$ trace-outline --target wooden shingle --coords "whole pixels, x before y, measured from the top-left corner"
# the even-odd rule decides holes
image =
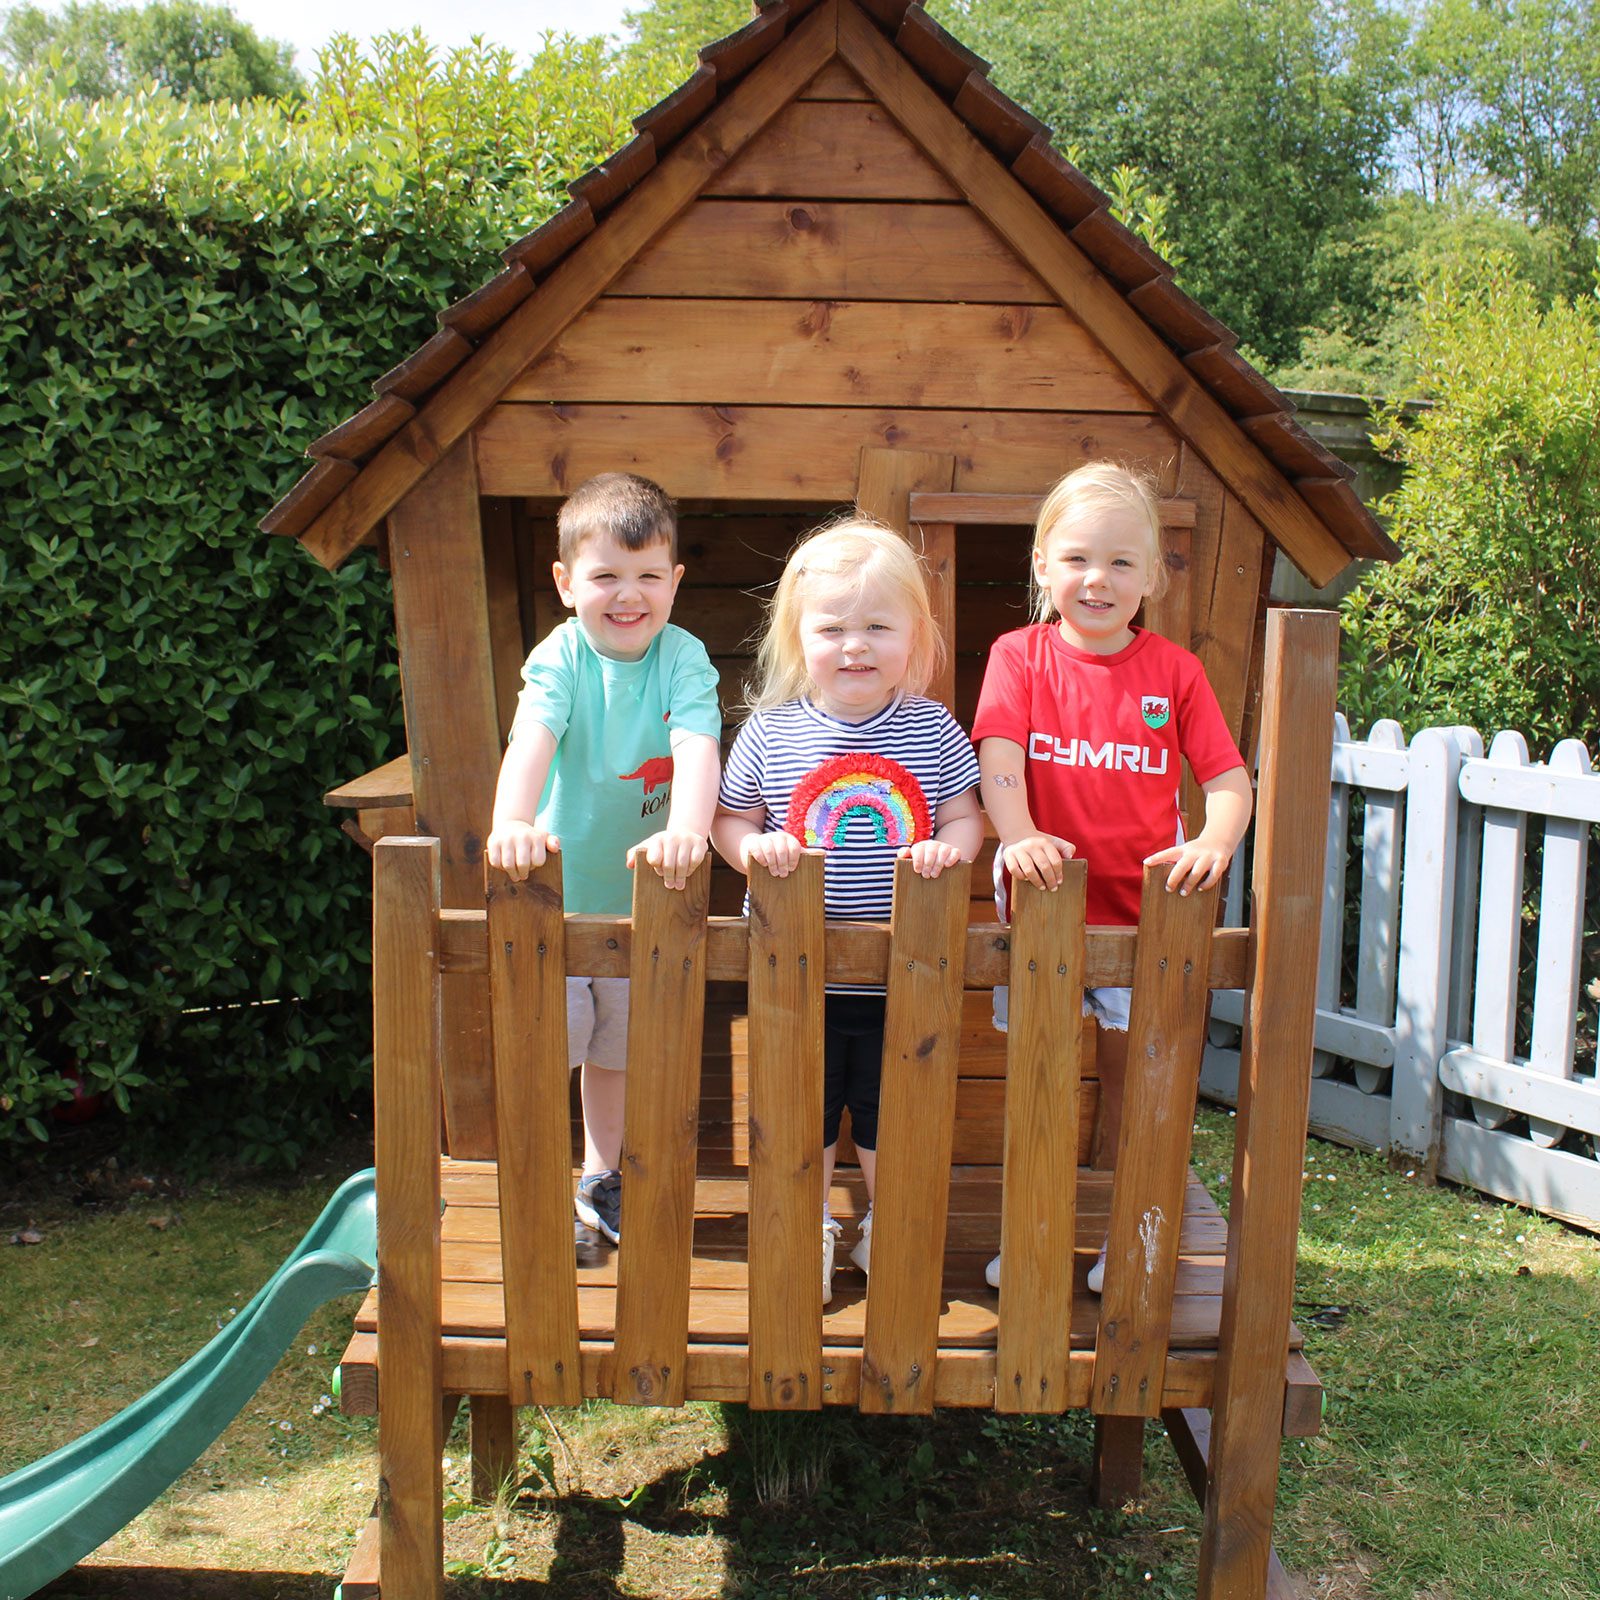
[[[415,414],[415,406],[392,393],[380,396],[359,412],[322,436],[309,447],[308,454],[315,458],[355,462],[364,458],[389,438]]]
[[[517,263],[507,268],[476,291],[439,313],[441,326],[453,329],[476,344],[502,322],[508,314],[532,294],[535,281],[522,264]]]

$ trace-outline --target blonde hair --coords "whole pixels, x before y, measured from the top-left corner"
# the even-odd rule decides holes
[[[1062,523],[1074,523],[1098,514],[1124,512],[1132,514],[1147,536],[1151,583],[1148,598],[1156,598],[1166,591],[1169,576],[1161,544],[1159,510],[1152,478],[1111,462],[1091,462],[1066,475],[1050,490],[1039,508],[1032,549],[1035,553],[1043,548]],[[1030,562],[1034,614],[1038,621],[1048,621],[1054,613],[1049,593]]]
[[[910,617],[912,640],[903,690],[917,695],[925,690],[944,659],[945,644],[933,615],[921,559],[904,536],[869,519],[856,516],[810,533],[791,553],[768,606],[765,627],[757,649],[755,672],[747,687],[745,702],[748,711],[767,710],[815,689],[805,668],[800,619],[807,603],[820,593],[845,594],[854,602],[871,587],[880,586]]]

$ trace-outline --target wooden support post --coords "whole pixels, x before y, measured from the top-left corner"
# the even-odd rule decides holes
[[[1241,1048],[1231,1207],[1215,1387],[1214,1427],[1199,1565],[1198,1600],[1257,1600],[1266,1592],[1284,1402],[1284,1378],[1293,1290],[1312,1049],[1325,822],[1329,795],[1338,623],[1331,612],[1273,611],[1268,619],[1251,921],[1255,949]]]
[[[487,913],[498,1133],[498,1173],[509,1391],[514,1404],[576,1405],[582,1400],[573,1227],[564,918],[561,857],[554,853],[520,885],[499,869],[488,868]]]
[[[481,904],[483,854],[502,749],[475,453],[470,436],[456,444],[393,510],[389,520],[397,636],[404,665],[403,692],[417,831],[440,839],[443,904],[463,908]],[[487,985],[481,978],[451,974],[444,986],[446,1128],[452,1156],[490,1160],[495,1154]]]
[[[358,1533],[357,1541],[337,1591],[341,1600],[380,1600],[380,1555],[381,1533],[380,1506],[375,1502],[372,1510]]]
[[[379,1422],[382,1577],[388,1600],[439,1600],[443,1581],[441,1358],[442,1300],[440,1216],[441,988],[437,958],[440,899],[440,848],[437,840],[388,838],[375,845],[373,938],[375,1151],[377,1174],[378,1282],[383,1399]]]
[[[824,942],[823,857],[808,852],[788,878],[775,878],[759,866],[750,873],[749,1018],[749,1202],[748,1225],[750,1405],[752,1409],[810,1410],[822,1406],[821,1273]]]
[[[1165,890],[1168,866],[1147,866],[1144,872],[1127,1054],[1122,1131],[1114,1177],[1105,1277],[1097,1336],[1093,1409],[1100,1415],[1154,1417],[1159,1414],[1172,1312],[1194,1111],[1207,1012],[1209,953],[1217,906],[1215,890],[1182,896]]]
[[[1144,1417],[1096,1415],[1092,1463],[1091,1493],[1096,1506],[1105,1510],[1115,1510],[1137,1498],[1141,1490],[1144,1440]]]
[[[622,1240],[619,1251],[613,1398],[626,1403],[678,1406],[685,1401],[690,1275],[693,1231],[710,871],[710,859],[703,861],[682,891],[672,890],[643,862],[635,869],[627,1080],[622,1161]]]
[[[1198,1503],[1204,1506],[1207,1496],[1207,1466],[1211,1440],[1211,1412],[1201,1407],[1174,1407],[1163,1411],[1162,1418],[1181,1466]],[[1304,1600],[1302,1588],[1284,1568],[1273,1548],[1268,1555],[1264,1600]]]
[[[904,858],[896,863],[885,1027],[873,1265],[869,1280],[860,1405],[865,1414],[929,1414],[933,1407],[962,1005],[962,962],[970,887],[970,866],[964,863],[931,880],[922,878]]]
[[[471,1499],[481,1505],[493,1503],[516,1473],[518,1448],[517,1415],[511,1401],[504,1395],[475,1394],[470,1396]]]
[[[1010,932],[1010,1016],[1006,1047],[1005,1135],[1001,1235],[1002,1268],[995,1410],[1007,1413],[1055,1413],[1067,1409],[1076,1212],[1080,1085],[1083,1048],[1082,1010],[1086,868],[1082,861],[1068,861],[1060,889],[1048,893],[1020,880],[1013,886],[1013,919]]]

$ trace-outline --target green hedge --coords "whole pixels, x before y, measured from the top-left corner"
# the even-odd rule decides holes
[[[427,153],[351,119],[373,80],[346,56],[340,92],[291,120],[274,106],[188,107],[157,94],[90,106],[65,101],[40,80],[0,79],[0,605],[0,820],[0,1140],[45,1139],[76,1075],[147,1129],[254,1159],[288,1161],[363,1084],[370,1066],[368,861],[319,801],[322,791],[389,758],[403,744],[387,580],[363,552],[329,575],[295,543],[261,535],[256,522],[305,467],[305,444],[368,400],[370,380],[434,332],[434,312],[499,268],[492,252],[560,203],[556,185],[616,140],[618,88],[591,54],[579,67],[566,160],[548,139],[508,186],[489,188],[432,135]],[[387,68],[443,88],[442,110],[482,100],[483,73],[442,74],[397,42]],[[508,56],[477,63],[513,83]]]

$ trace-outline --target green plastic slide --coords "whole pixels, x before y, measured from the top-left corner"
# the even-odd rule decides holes
[[[340,1187],[309,1232],[259,1293],[213,1340],[148,1394],[83,1437],[0,1481],[0,1600],[24,1600],[87,1555],[147,1506],[197,1460],[252,1397],[296,1337],[310,1313],[330,1299],[366,1289],[374,1279],[376,1253],[375,1174],[369,1170],[352,1176]]]

